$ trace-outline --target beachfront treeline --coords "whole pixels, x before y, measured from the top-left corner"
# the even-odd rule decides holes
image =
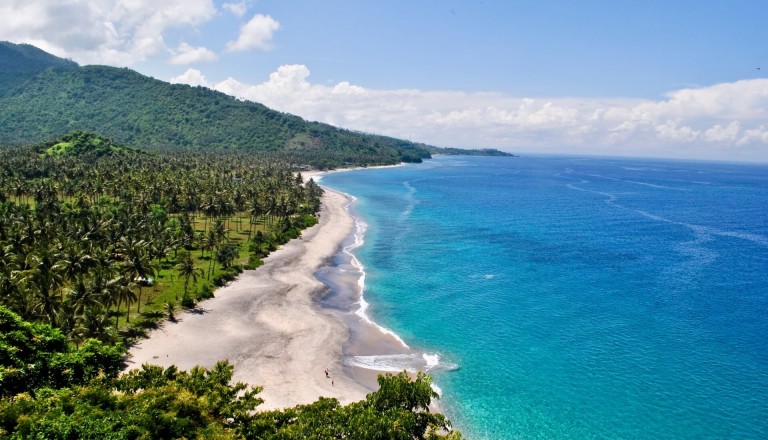
[[[258,411],[260,388],[232,382],[233,367],[226,362],[220,362],[210,369],[196,367],[188,372],[148,365],[119,377],[122,350],[91,340],[81,348],[73,348],[61,332],[46,324],[31,324],[0,305],[0,438],[91,439],[164,439],[187,438],[242,439],[413,439],[462,438],[458,432],[447,432],[450,424],[442,415],[430,412],[427,405],[437,396],[430,386],[431,379],[421,372],[413,381],[404,373],[379,377],[380,389],[368,395],[365,400],[343,406],[334,398],[322,398],[313,403],[283,410]]]
[[[224,362],[209,370],[197,368],[187,372],[150,366],[118,378],[126,344],[182,306],[193,307],[196,299],[211,296],[211,287],[235,276],[241,268],[258,266],[262,257],[316,221],[322,191],[312,180],[305,182],[291,164],[245,152],[150,152],[123,147],[92,133],[74,132],[62,139],[30,147],[0,150],[0,438],[435,438],[450,425],[442,415],[430,413],[426,406],[435,395],[424,375],[413,381],[404,375],[381,377],[381,389],[361,402],[342,407],[336,399],[322,399],[312,404],[281,411],[258,412],[258,389],[231,383],[233,368]]]
[[[0,159],[0,302],[27,320],[46,323],[60,329],[76,345],[89,338],[115,342],[120,322],[130,322],[132,311],[138,315],[152,294],[154,310],[158,310],[157,297],[168,299],[159,288],[177,286],[173,299],[188,303],[189,286],[201,278],[220,285],[225,277],[233,278],[239,267],[256,267],[262,257],[279,244],[298,235],[301,228],[314,224],[322,190],[313,182],[305,182],[288,165],[261,159],[253,154],[173,152],[151,154],[116,146],[110,140],[88,133],[76,132],[57,142],[26,148],[1,150]]]

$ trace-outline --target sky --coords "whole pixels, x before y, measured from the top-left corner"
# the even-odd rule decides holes
[[[491,148],[522,154],[538,153],[660,157],[755,162],[768,162],[768,0],[656,0],[572,1],[456,0],[322,1],[300,0],[1,0],[0,40],[31,44],[79,63],[124,66],[164,81],[205,86],[288,113],[350,129],[398,137],[444,147]]]

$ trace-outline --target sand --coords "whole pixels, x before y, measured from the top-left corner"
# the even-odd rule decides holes
[[[265,265],[255,270],[245,271],[238,279],[215,292],[216,297],[201,303],[197,311],[180,314],[176,323],[166,322],[130,350],[127,369],[136,368],[145,363],[167,366],[174,364],[183,370],[196,366],[210,367],[220,360],[227,360],[235,366],[234,380],[265,387],[260,396],[266,401],[259,409],[285,408],[313,402],[322,396],[337,398],[343,404],[361,400],[373,389],[370,376],[359,376],[342,365],[342,346],[349,338],[349,329],[338,315],[319,306],[318,301],[328,288],[313,276],[317,269],[328,263],[354,228],[354,221],[346,209],[351,200],[344,194],[326,189],[319,224],[304,231],[302,238],[290,241],[265,259]],[[323,373],[327,367],[330,379]]]

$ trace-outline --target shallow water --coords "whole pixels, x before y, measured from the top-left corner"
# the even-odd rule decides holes
[[[525,158],[439,157],[423,164],[324,175],[322,184],[356,196],[354,211],[367,226],[361,247],[348,249],[365,269],[365,299],[371,305],[366,313],[376,323],[396,333],[411,348],[414,358],[369,357],[385,353],[367,353],[353,360],[391,368],[439,362],[431,371],[444,394],[441,404],[446,413],[469,438],[768,438],[768,245],[768,166],[619,159],[549,157]],[[354,292],[337,287],[326,304],[343,310],[354,321]],[[340,256],[337,267],[348,271],[347,287],[357,282],[360,270]]]

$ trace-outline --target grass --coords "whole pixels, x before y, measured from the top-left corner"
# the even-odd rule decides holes
[[[126,322],[126,312],[123,308],[116,322],[122,336],[129,340],[144,336],[147,331],[155,327],[158,321],[169,318],[164,309],[165,302],[174,304],[177,311],[181,311],[181,301],[184,294],[184,278],[179,276],[176,267],[181,251],[175,254],[173,252],[159,262],[155,261],[156,271],[153,285],[143,287],[141,303],[133,303],[130,308],[130,322]],[[188,251],[193,259],[195,266],[203,270],[196,283],[190,277],[187,294],[195,300],[200,299],[200,293],[207,289],[214,291],[219,288],[213,283],[217,278],[233,273],[234,269],[224,269],[217,261],[212,271],[211,259],[214,258],[215,252],[193,248]],[[238,256],[232,266],[247,267],[251,254],[248,249],[249,230],[244,226],[249,224],[250,218],[247,214],[243,213],[231,217],[225,224],[230,226],[227,236],[227,242],[238,246]],[[210,228],[214,220],[200,216],[195,219],[193,226],[197,232],[207,233],[206,227]],[[262,223],[255,225],[250,233],[254,234],[258,231],[266,232],[268,228]],[[138,288],[133,290],[138,294]],[[138,314],[139,306],[142,311]]]

